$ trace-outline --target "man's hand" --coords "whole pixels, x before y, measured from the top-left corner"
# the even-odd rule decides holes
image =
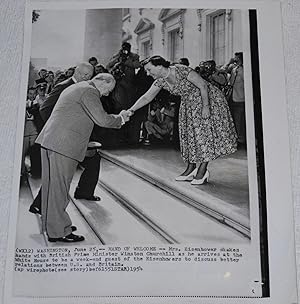
[[[228,63],[228,65],[236,63],[236,62],[235,58],[231,58]]]
[[[131,114],[132,116],[131,111],[126,110],[122,110],[119,114],[123,118],[124,122],[128,122],[130,119]]]
[[[133,114],[134,116],[134,111],[130,109],[127,110],[127,111],[130,118]]]

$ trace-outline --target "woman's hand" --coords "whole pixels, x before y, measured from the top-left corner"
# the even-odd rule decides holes
[[[208,105],[203,105],[202,112],[202,118],[205,119],[209,118],[210,114],[210,110]]]

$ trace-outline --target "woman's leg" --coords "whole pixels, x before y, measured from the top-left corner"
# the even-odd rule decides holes
[[[191,163],[189,161],[186,169],[181,175],[182,176],[186,176],[190,174],[196,167],[196,164],[195,163]]]
[[[207,170],[208,162],[204,162],[202,163],[201,163],[198,169],[197,173],[195,177],[195,179],[199,179],[203,178],[203,177]]]

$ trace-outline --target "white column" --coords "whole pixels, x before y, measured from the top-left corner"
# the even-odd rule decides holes
[[[100,9],[96,10],[86,10],[86,24],[85,37],[84,56],[84,60],[88,60],[89,57],[95,56],[101,64],[102,63],[107,64],[110,57],[120,49],[122,36],[122,9]]]

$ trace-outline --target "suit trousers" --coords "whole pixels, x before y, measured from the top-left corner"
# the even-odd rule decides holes
[[[37,137],[37,134],[33,134],[35,135],[30,135],[24,136],[23,144],[22,159],[21,174],[25,174],[26,170],[25,165],[25,156],[29,154],[30,158],[31,164],[34,162],[34,158],[32,157],[32,153],[31,148],[32,148]]]
[[[42,167],[42,225],[43,231],[46,231],[48,237],[55,238],[64,237],[72,232],[71,226],[72,224],[71,220],[66,210],[69,200],[69,193],[70,185],[78,164],[76,160],[70,158],[50,150],[43,148],[41,149]]]
[[[91,157],[85,157],[85,158],[81,164],[84,168],[84,169],[83,173],[82,173],[76,189],[76,194],[81,196],[88,197],[93,196],[95,188],[98,182],[99,177],[100,165],[100,159],[101,159],[100,155],[96,152],[95,151],[95,155]]]
[[[80,177],[77,188],[76,189],[76,194],[87,197],[93,196],[99,177],[100,165],[100,161],[101,157],[97,152],[94,156],[90,157],[86,157],[81,164],[83,165],[84,169],[84,170]],[[41,192],[41,187],[31,206],[36,208],[41,209]]]
[[[31,166],[30,171],[32,176],[36,177],[40,177],[41,175],[41,154],[40,150],[41,150],[40,146],[41,145],[34,143],[30,150],[30,154]]]
[[[238,143],[245,144],[246,142],[246,129],[245,110],[245,102],[232,102],[230,105],[230,109],[235,126],[238,137]]]

